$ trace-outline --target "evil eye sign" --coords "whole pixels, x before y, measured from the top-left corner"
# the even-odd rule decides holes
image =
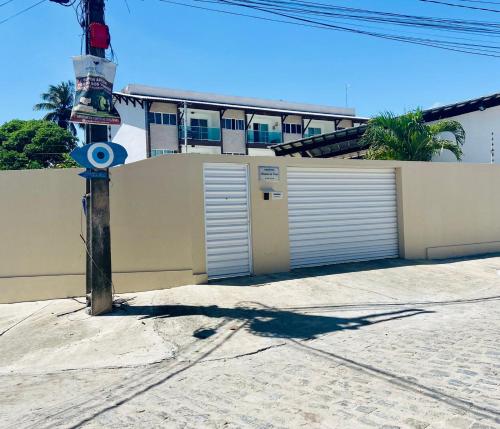
[[[80,166],[90,169],[104,169],[123,164],[128,156],[126,149],[122,146],[118,144],[110,142],[105,142],[101,143],[95,143],[76,148],[69,154]]]

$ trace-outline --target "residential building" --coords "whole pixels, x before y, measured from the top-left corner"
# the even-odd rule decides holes
[[[460,122],[464,129],[466,134],[463,152],[462,162],[471,163],[500,163],[500,155],[495,157],[496,146],[500,148],[500,93],[490,95],[426,110],[423,112],[425,120],[429,123],[440,120],[454,120]],[[285,142],[272,147],[277,156],[327,157],[340,158],[363,158],[368,148],[359,141],[366,128],[365,124],[354,129],[347,129],[316,136],[302,138],[292,142]],[[456,162],[456,158],[449,151],[444,151],[432,161],[443,162]]]
[[[461,123],[465,131],[465,142],[462,149],[463,153],[462,162],[471,163],[500,163],[500,151],[499,157],[495,157],[495,146],[500,147],[500,93],[490,95],[426,110],[424,114],[425,119],[430,122],[444,119],[457,121]],[[442,162],[457,162],[452,154],[447,151],[443,151],[443,153],[432,160]]]
[[[114,93],[115,105],[122,119],[122,125],[110,127],[112,140],[123,145],[129,153],[127,163],[155,156],[174,153],[232,154],[273,156],[274,152],[268,147],[281,143],[358,126],[366,122],[367,118],[357,117],[354,109],[232,96],[159,88],[141,85],[131,84],[119,92]]]

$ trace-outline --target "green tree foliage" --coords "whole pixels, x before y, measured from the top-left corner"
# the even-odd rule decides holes
[[[63,129],[54,123],[44,120],[12,120],[0,126],[0,170],[12,170],[56,167],[62,164],[62,167],[66,166],[75,166],[69,164],[69,159],[68,154],[76,145],[76,138],[68,131]]]
[[[452,152],[458,161],[462,159],[462,146],[465,140],[465,132],[459,121],[445,120],[429,124],[424,121],[422,110],[417,110],[403,115],[397,116],[390,112],[384,113],[370,120],[366,131],[361,139],[361,143],[370,146],[365,159],[417,161],[431,161],[432,157],[446,150]]]
[[[55,85],[50,85],[48,91],[42,94],[41,95],[42,102],[35,105],[34,108],[35,111],[46,111],[48,112],[43,119],[57,123],[62,128],[69,131],[76,136],[77,132],[74,124],[70,122],[71,111],[73,106],[75,89],[72,80]]]
[[[63,160],[60,162],[54,165],[54,168],[60,168],[58,169],[65,168],[81,168],[81,166],[74,160],[70,157],[69,153],[64,153],[63,155],[62,153]]]

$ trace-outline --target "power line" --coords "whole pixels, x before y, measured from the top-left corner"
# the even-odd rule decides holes
[[[500,5],[500,2],[496,1],[492,1],[476,0],[454,0],[457,1],[468,3],[488,4],[491,4]]]
[[[193,0],[199,1],[229,5],[247,7],[259,6],[257,7],[295,13],[308,14],[333,17],[344,19],[352,19],[383,24],[390,24],[406,26],[424,27],[449,31],[486,32],[486,33],[493,32],[497,33],[500,28],[500,23],[496,22],[451,19],[414,15],[398,14],[387,12],[334,6],[326,4],[292,0],[284,1],[275,0],[249,1],[233,0],[229,1],[223,0]]]
[[[500,35],[499,23],[492,22],[461,20],[453,20],[430,17],[424,17],[341,7],[318,3],[299,1],[269,1],[214,0],[192,0],[198,3],[214,3],[219,5],[248,8],[263,13],[277,15],[281,19],[275,19],[264,16],[243,13],[168,0],[160,0],[161,2],[220,13],[248,17],[261,20],[331,30],[349,32],[379,38],[409,43],[470,54],[494,57],[500,57],[500,46],[490,44],[470,43],[479,41],[469,38],[467,42],[458,43],[446,39],[454,38],[447,35],[440,39],[425,37],[410,37],[405,35],[371,31],[360,30],[359,24],[356,28],[344,25],[337,25],[331,19],[321,20],[304,18],[304,15],[309,14],[340,18],[353,21],[359,20],[363,21],[363,15],[374,18],[382,16],[382,21],[373,20],[369,21],[377,23],[422,27],[422,20],[426,20],[429,25],[429,29],[478,34],[485,34],[490,37]],[[330,13],[328,9],[344,12],[345,13]],[[354,15],[350,13],[352,11],[359,12]]]
[[[47,0],[41,0],[36,3],[35,3],[28,7],[8,17],[0,21],[0,25],[5,23],[14,18],[28,11],[41,4],[45,2]]]
[[[419,1],[428,3],[432,3],[442,5],[460,8],[475,10],[485,11],[489,12],[500,13],[500,9],[494,9],[475,6],[466,5],[462,4],[451,3],[443,1],[435,0],[419,0]],[[493,4],[497,4],[499,3],[495,3]]]
[[[10,3],[15,0],[8,0],[2,3],[0,3],[0,7],[1,7]]]

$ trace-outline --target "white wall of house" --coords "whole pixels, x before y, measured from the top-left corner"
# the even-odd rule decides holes
[[[120,103],[116,102],[115,106],[121,117],[123,123],[119,126],[111,126],[111,138],[113,142],[120,144],[129,152],[125,163],[129,163],[145,159],[147,157],[146,152],[147,145],[146,142],[145,115],[144,109],[138,104],[134,107],[132,103],[125,104],[125,102]]]
[[[262,124],[267,124],[269,129],[267,130],[270,132],[282,132],[281,125],[281,117],[279,116],[255,115],[254,115],[249,125],[248,129],[251,130],[253,129],[253,124],[257,123]],[[253,116],[248,114],[247,114],[247,121]]]
[[[464,128],[466,134],[465,143],[462,149],[463,153],[462,161],[469,163],[490,163],[491,157],[491,150],[492,132],[494,133],[495,153],[495,164],[500,164],[500,106],[496,106],[482,111],[477,111],[446,119],[459,121]],[[433,161],[444,162],[457,162],[454,157],[449,151],[443,151],[443,153],[433,159]]]

